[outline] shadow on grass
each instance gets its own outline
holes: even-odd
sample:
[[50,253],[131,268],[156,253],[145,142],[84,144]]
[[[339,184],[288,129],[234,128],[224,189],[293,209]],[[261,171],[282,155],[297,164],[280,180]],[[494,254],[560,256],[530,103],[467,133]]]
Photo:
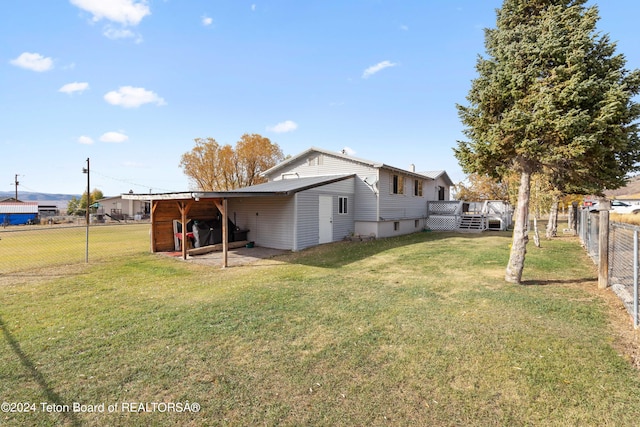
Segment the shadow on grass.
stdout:
[[333,268],[339,268],[352,263],[357,262],[389,250],[421,243],[454,240],[474,240],[497,236],[507,238],[511,238],[511,232],[473,233],[445,232],[418,232],[395,237],[382,238],[369,241],[342,241],[316,246],[297,252],[274,258],[289,263],[316,267]]
[[559,285],[578,284],[591,283],[599,281],[597,277],[584,277],[586,278],[566,279],[535,280],[526,280],[521,282],[521,285],[526,286],[542,286]]
[[0,277],[6,278],[13,277],[35,277],[39,278],[43,277],[50,278],[58,278],[78,276],[86,275],[86,273],[84,272],[68,273],[70,272],[48,272],[48,273],[28,271],[15,271],[11,272],[5,273],[0,273]]
[[46,265],[34,266],[27,268],[21,268],[18,266],[11,266],[18,268],[3,270],[0,266],[0,286],[4,284],[11,284],[11,279],[27,279],[31,278],[54,279],[67,277],[80,276],[87,274],[90,264],[79,262],[72,263],[53,263]]
[[[18,357],[21,363],[28,373],[40,387],[48,402],[60,406],[65,405],[60,395],[51,388],[44,377],[29,358],[23,351],[18,341],[13,336],[2,319],[0,317],[0,329],[2,329],[3,334],[13,351]],[[77,417],[75,413],[66,411],[61,414],[74,426],[81,426],[81,422]],[[72,405],[66,405],[70,407]]]

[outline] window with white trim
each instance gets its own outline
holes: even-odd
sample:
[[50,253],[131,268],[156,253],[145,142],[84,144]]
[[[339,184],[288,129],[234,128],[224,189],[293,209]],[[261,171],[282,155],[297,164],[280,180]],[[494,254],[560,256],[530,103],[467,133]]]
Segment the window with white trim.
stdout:
[[422,197],[423,195],[423,181],[418,179],[414,180],[414,196],[417,196]]
[[338,199],[339,203],[338,212],[340,214],[348,214],[348,198],[346,197],[339,197]]
[[391,187],[391,193],[394,194],[404,194],[404,178],[402,175],[394,174],[393,176],[392,174]]

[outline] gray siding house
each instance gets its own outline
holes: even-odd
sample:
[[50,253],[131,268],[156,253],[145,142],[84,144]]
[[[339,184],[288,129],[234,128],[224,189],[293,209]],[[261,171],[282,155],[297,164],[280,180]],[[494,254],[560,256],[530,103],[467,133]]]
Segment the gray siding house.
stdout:
[[338,241],[353,235],[387,237],[415,232],[425,228],[428,201],[449,200],[449,187],[453,184],[444,171],[420,173],[391,166],[317,148],[311,148],[264,172],[265,183],[229,191],[123,195],[123,199],[151,200],[152,246],[154,251],[173,250],[174,229],[169,225],[177,220],[184,222],[227,219],[232,226],[246,234],[246,239],[260,246],[296,251],[320,244]]
[[[235,213],[240,227],[250,229],[248,238],[263,246],[296,250],[324,243],[341,240],[350,235],[386,237],[420,231],[425,225],[427,200],[449,200],[451,181],[444,171],[420,173],[317,148],[311,148],[262,173],[270,182],[229,192],[237,193],[268,191],[278,184],[287,183],[289,190],[293,192],[298,184],[305,190],[294,191],[293,195],[270,199],[229,199],[229,210]],[[310,189],[306,185],[307,179],[331,178],[338,176],[349,176],[345,179],[329,184],[319,184]],[[257,211],[258,207],[270,210],[262,215]]]
[[304,177],[273,181],[227,192],[229,217],[238,228],[248,230],[247,239],[260,246],[297,251],[308,247],[340,240],[353,233],[354,215],[349,203],[354,199],[356,177],[352,174]]

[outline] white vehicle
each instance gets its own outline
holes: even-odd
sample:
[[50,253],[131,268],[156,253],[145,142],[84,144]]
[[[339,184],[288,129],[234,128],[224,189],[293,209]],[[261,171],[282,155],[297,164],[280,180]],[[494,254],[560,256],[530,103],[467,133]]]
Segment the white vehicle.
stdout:
[[[622,201],[618,200],[611,200],[611,212],[619,214],[640,214],[640,205],[631,205]],[[595,212],[599,210],[598,204],[600,203],[596,202],[589,207],[589,212]]]

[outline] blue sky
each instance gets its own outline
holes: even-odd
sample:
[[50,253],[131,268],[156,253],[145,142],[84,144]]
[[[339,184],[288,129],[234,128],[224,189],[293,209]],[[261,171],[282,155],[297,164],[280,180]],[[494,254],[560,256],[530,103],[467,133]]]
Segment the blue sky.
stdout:
[[[451,149],[463,138],[455,104],[463,103],[475,73],[476,55],[484,53],[483,28],[495,26],[495,9],[501,7],[502,0],[264,0],[244,1],[164,0],[4,0],[0,17],[0,191],[13,191],[14,174],[19,174],[19,191],[80,194],[87,186],[82,169],[91,158],[91,186],[107,194],[188,191],[189,183],[179,166],[180,156],[193,148],[195,137],[213,137],[221,144],[235,144],[244,133],[258,133],[278,144],[285,154],[294,155],[312,146],[338,151],[346,148],[356,156],[402,168],[415,164],[417,170],[446,170],[456,183],[464,178]],[[626,55],[628,68],[640,68],[640,34],[637,30],[640,2],[630,0],[599,3],[601,19],[598,29],[618,42],[618,51]]]

